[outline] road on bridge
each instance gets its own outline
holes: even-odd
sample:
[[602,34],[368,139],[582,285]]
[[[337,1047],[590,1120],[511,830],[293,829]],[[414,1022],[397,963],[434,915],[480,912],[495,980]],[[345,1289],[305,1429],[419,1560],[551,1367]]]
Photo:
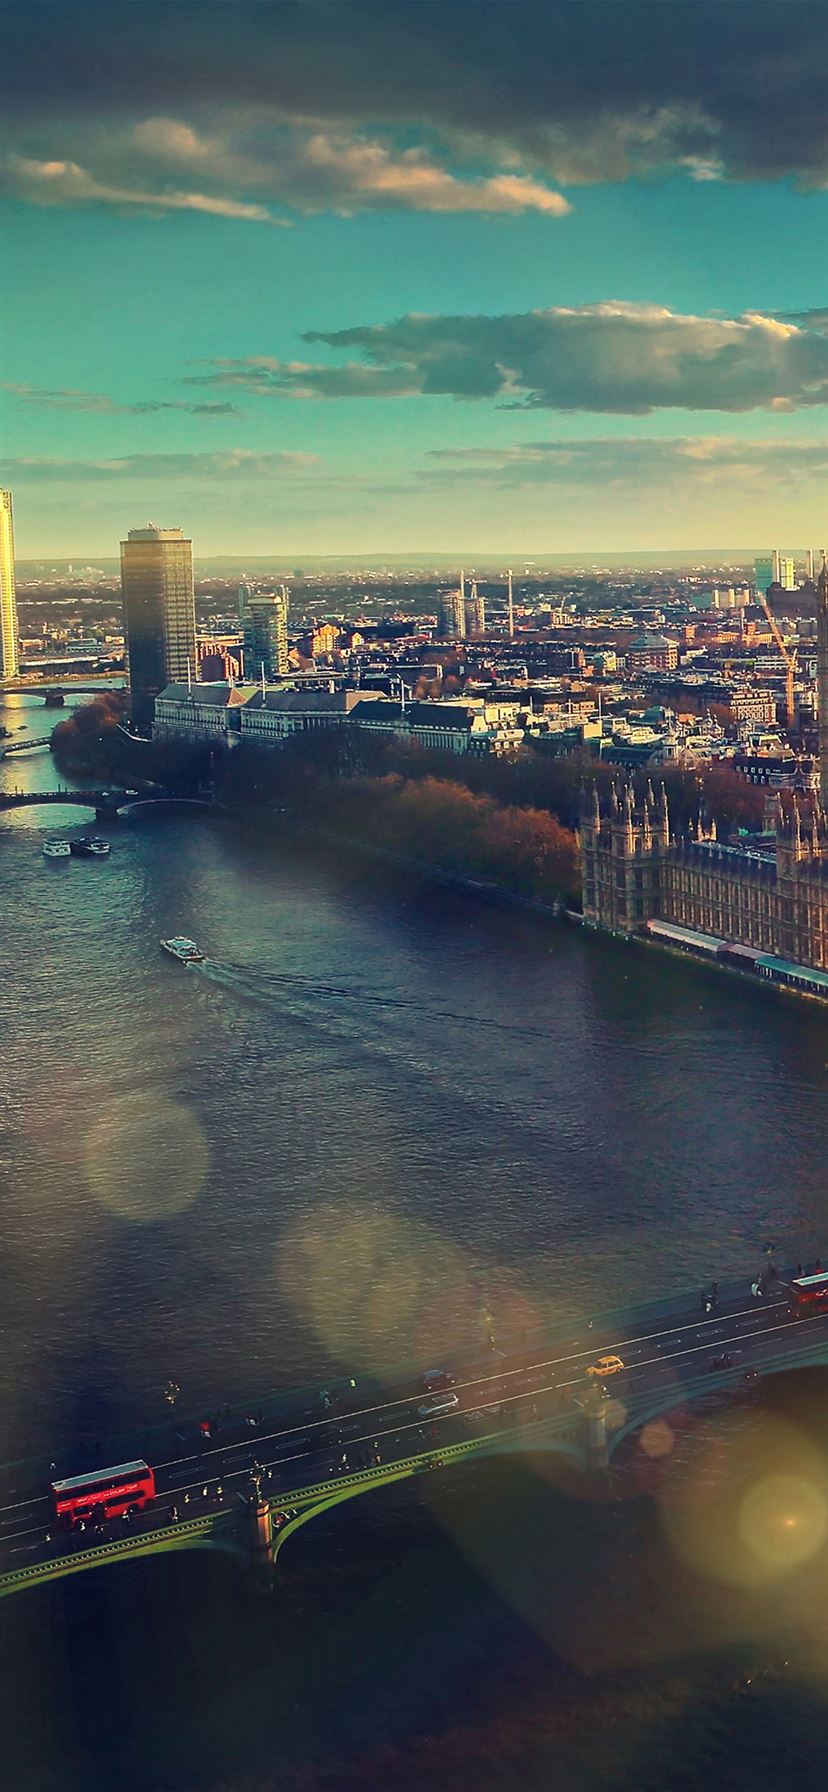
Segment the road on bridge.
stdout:
[[[451,1375],[457,1406],[443,1414],[423,1415],[429,1396],[423,1375],[386,1389],[364,1378],[353,1386],[335,1382],[309,1405],[306,1393],[292,1410],[288,1399],[275,1422],[260,1412],[226,1413],[213,1437],[203,1436],[197,1425],[170,1429],[168,1451],[153,1460],[158,1494],[154,1506],[137,1516],[66,1533],[53,1523],[47,1473],[35,1485],[10,1487],[9,1471],[0,1470],[0,1484],[8,1490],[0,1509],[0,1574],[61,1559],[104,1542],[151,1536],[174,1523],[236,1511],[251,1489],[251,1473],[261,1470],[263,1494],[286,1513],[306,1490],[329,1482],[334,1491],[338,1477],[382,1464],[385,1468],[426,1452],[435,1459],[449,1446],[569,1413],[575,1423],[593,1379],[587,1372],[601,1355],[617,1355],[625,1367],[605,1383],[619,1401],[666,1397],[665,1406],[682,1404],[682,1390],[710,1370],[711,1395],[722,1388],[722,1356],[730,1357],[730,1394],[734,1367],[749,1379],[773,1362],[777,1368],[817,1344],[828,1346],[828,1311],[793,1321],[789,1315],[786,1282],[771,1280],[765,1299],[729,1288],[709,1315],[688,1303],[686,1312],[609,1328],[602,1320],[555,1344],[504,1353],[492,1347],[470,1366],[439,1365]],[[101,1445],[92,1460],[61,1460],[52,1467],[51,1478],[116,1465]]]

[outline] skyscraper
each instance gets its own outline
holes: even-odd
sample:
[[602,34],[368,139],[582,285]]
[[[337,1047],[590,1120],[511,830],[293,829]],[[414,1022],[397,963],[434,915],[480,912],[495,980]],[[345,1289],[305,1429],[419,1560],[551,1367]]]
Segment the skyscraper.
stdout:
[[779,582],[784,590],[794,590],[796,586],[795,561],[793,557],[787,556],[781,556],[779,562]]
[[18,672],[18,636],[15,579],[12,503],[11,492],[0,489],[0,678],[13,678]]
[[828,803],[828,563],[823,549],[822,567],[817,583],[817,616],[818,638],[817,662],[818,688],[821,802],[824,808]]
[[440,592],[438,599],[438,618],[437,633],[439,637],[446,639],[464,639],[466,626],[465,585],[464,575],[461,571],[460,587]]
[[773,550],[770,554],[757,557],[754,563],[754,580],[757,592],[764,594],[772,583],[780,583],[780,556],[778,550]]
[[287,627],[288,611],[288,590],[284,585],[276,592],[250,594],[246,601],[244,617],[244,668],[247,679],[257,679],[263,668],[266,679],[286,677],[289,669]]
[[126,541],[121,541],[121,572],[130,708],[133,719],[140,724],[152,720],[154,699],[168,683],[181,681],[194,674],[196,657],[192,543],[179,528],[163,529],[149,523],[145,528],[130,530]]
[[467,638],[479,638],[485,635],[486,624],[485,607],[485,598],[479,594],[476,580],[472,580],[470,592],[464,603],[464,616],[465,634]]

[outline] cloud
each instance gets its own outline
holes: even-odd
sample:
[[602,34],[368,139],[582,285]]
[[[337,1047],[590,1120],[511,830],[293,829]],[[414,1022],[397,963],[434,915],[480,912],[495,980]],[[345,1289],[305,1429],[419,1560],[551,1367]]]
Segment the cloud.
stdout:
[[231,416],[238,418],[244,414],[230,402],[190,402],[183,400],[157,401],[143,401],[131,404],[119,404],[109,396],[70,388],[39,388],[25,383],[1,381],[0,388],[28,402],[45,408],[78,412],[105,414],[148,414],[166,411],[183,411],[191,414],[210,417]]
[[318,456],[297,451],[256,451],[236,449],[209,453],[151,453],[89,459],[69,459],[38,457],[22,457],[5,462],[4,475],[10,483],[34,480],[62,483],[112,482],[126,480],[154,480],[166,483],[193,478],[196,482],[237,480],[241,481],[287,479],[310,477],[317,483],[320,477]]
[[783,313],[777,314],[782,322],[790,322],[819,334],[828,334],[828,308],[822,307],[799,312]]
[[807,481],[823,486],[828,476],[828,440],[781,439],[773,441],[727,437],[680,437],[669,438],[623,437],[543,440],[501,448],[434,449],[427,458],[436,465],[419,472],[419,481],[444,487],[446,483],[506,491],[518,488],[540,487],[599,491],[606,495],[627,490],[639,494],[666,486],[714,496],[726,487],[759,495],[785,487],[798,489]]
[[[201,132],[175,117],[148,117],[131,126],[67,127],[59,138],[60,153],[47,161],[12,150],[0,165],[0,179],[6,194],[40,205],[72,207],[93,204],[155,212],[194,211],[235,219],[286,225],[290,220],[273,212],[274,204],[308,214],[325,210],[346,215],[357,210],[404,210],[443,213],[471,212],[510,215],[533,211],[557,219],[572,210],[566,198],[529,174],[510,172],[459,178],[420,146],[397,149],[375,138],[262,119],[229,123],[223,131]],[[70,135],[73,158],[66,160],[66,139]]]
[[2,171],[3,188],[7,194],[44,206],[74,206],[97,202],[123,209],[128,208],[159,212],[190,211],[233,219],[277,224],[285,221],[273,218],[264,206],[217,195],[174,189],[146,191],[140,185],[114,184],[97,178],[74,161],[59,159],[42,160],[11,154]]
[[[74,0],[73,6],[42,0],[35,6],[15,8],[4,26],[4,100],[11,123],[11,147],[36,160],[77,163],[91,183],[107,187],[106,149],[85,161],[73,142],[90,137],[89,120],[114,138],[138,127],[133,154],[158,156],[168,170],[200,166],[206,178],[192,189],[195,196],[212,193],[204,137],[223,139],[227,196],[244,204],[257,202],[248,167],[274,164],[285,199],[309,177],[307,146],[316,136],[353,146],[353,166],[342,174],[342,185],[376,203],[409,204],[416,183],[404,159],[409,149],[452,181],[462,165],[474,188],[476,163],[486,163],[477,197],[489,177],[525,176],[541,185],[617,181],[681,169],[692,180],[793,180],[805,189],[828,185],[824,92],[825,10],[813,0],[751,0],[750,6],[697,0],[452,0],[448,5],[416,0],[280,0],[278,7],[248,0],[206,5],[203,0],[107,0]],[[290,121],[299,132],[296,168],[273,150],[268,135]],[[425,173],[421,180],[443,210],[454,190]],[[165,130],[146,128],[159,115],[170,118]],[[335,194],[336,171],[327,171],[328,191]]]
[[339,351],[356,350],[361,358],[336,367],[317,363],[284,362],[265,356],[214,362],[211,373],[195,378],[194,383],[240,388],[256,395],[311,399],[449,396],[457,400],[492,400],[511,408],[637,414],[672,408],[712,411],[789,410],[828,403],[828,341],[817,330],[753,312],[734,319],[677,314],[656,305],[614,302],[493,317],[409,315],[391,324],[361,326],[333,332],[308,331],[303,339]]

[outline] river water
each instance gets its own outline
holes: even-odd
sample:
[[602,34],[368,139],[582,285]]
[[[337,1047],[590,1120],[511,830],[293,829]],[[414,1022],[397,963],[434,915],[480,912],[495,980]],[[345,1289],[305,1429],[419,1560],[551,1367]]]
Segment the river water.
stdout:
[[[46,861],[41,840],[90,826],[87,810],[34,806],[0,818],[3,1087],[0,1091],[3,1461],[67,1439],[165,1419],[164,1384],[174,1378],[188,1411],[327,1377],[339,1367],[428,1359],[460,1343],[578,1305],[594,1312],[757,1264],[765,1237],[780,1237],[792,1260],[827,1248],[828,1015],[697,967],[492,910],[441,890],[301,852],[252,828],[188,812],[136,814],[112,828],[108,861]],[[734,1710],[701,1684],[722,1638],[708,1635],[689,1676],[665,1641],[658,1698],[623,1658],[607,1663],[600,1687],[543,1626],[529,1590],[551,1519],[585,1575],[607,1540],[607,1520],[522,1471],[496,1470],[442,1491],[440,1515],[404,1498],[351,1515],[299,1549],[274,1614],[252,1609],[228,1564],[178,1558],[86,1577],[6,1603],[0,1628],[8,1669],[5,1722],[16,1787],[239,1788],[369,1785],[547,1786],[549,1756],[575,1785],[627,1784],[624,1753],[594,1743],[595,1722],[627,1737],[638,1762],[679,1722],[684,1756],[723,1747]],[[46,791],[61,783],[45,750],[2,761],[0,785]],[[57,716],[31,696],[0,704],[15,741],[47,733]],[[162,935],[192,935],[208,956],[201,970],[184,972],[158,951]],[[515,1511],[512,1579],[503,1580],[502,1503]],[[645,1527],[636,1549],[657,1548],[638,1507],[621,1522]],[[588,1749],[578,1741],[585,1705],[597,1699]],[[633,1549],[627,1536],[602,1569],[612,1576]],[[489,1541],[469,1541],[470,1507]],[[702,1715],[688,1733],[689,1687]],[[37,1735],[21,1738],[19,1709]]]

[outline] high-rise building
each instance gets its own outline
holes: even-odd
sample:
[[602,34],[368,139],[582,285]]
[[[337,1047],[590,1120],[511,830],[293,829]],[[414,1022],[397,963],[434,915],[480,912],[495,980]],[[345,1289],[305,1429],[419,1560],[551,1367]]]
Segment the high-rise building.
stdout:
[[283,585],[276,592],[251,594],[247,598],[244,615],[244,664],[246,677],[252,681],[260,677],[263,668],[266,679],[284,678],[289,670],[287,625],[288,617],[288,589]]
[[252,595],[252,588],[243,575],[238,588],[237,598],[238,606],[238,617],[240,622],[243,622],[248,603]]
[[771,584],[778,584],[780,580],[780,556],[778,550],[774,550],[769,554],[756,557],[754,564],[754,580],[757,592],[765,594]]
[[464,602],[464,618],[465,634],[467,638],[479,638],[485,635],[486,624],[485,603],[484,597],[479,594],[476,580],[472,580],[470,591]]
[[795,590],[796,584],[795,559],[790,556],[780,556],[779,563],[779,583],[784,590]]
[[437,633],[439,637],[446,639],[464,639],[466,628],[465,577],[461,571],[459,587],[440,592],[438,599],[438,616]]
[[121,542],[121,573],[127,665],[132,719],[141,725],[152,720],[154,699],[166,685],[196,676],[196,652],[192,544],[179,528],[162,529],[150,523],[144,528],[130,530],[127,539]]
[[15,578],[12,502],[11,492],[0,489],[0,678],[13,678],[18,672],[18,637]]
[[818,686],[821,801],[824,809],[828,803],[828,563],[823,549],[822,567],[817,583],[817,664]]
[[808,548],[805,553],[804,570],[804,575],[806,582],[814,582],[815,567],[814,552],[813,548]]

